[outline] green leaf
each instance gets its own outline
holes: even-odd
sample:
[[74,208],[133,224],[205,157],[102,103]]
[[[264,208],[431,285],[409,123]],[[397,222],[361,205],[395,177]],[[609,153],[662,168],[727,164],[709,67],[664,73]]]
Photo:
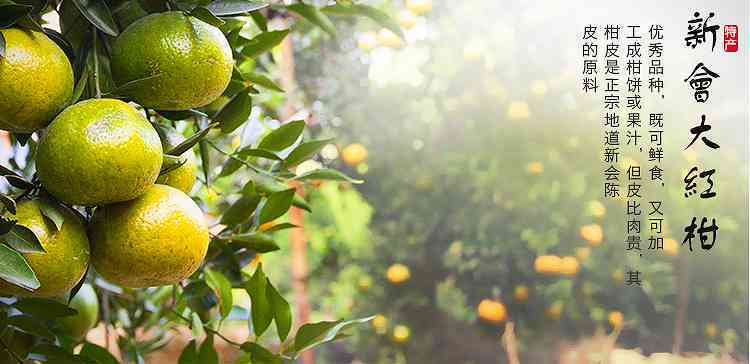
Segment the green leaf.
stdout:
[[[285,190],[289,188],[288,185],[278,182],[271,178],[264,176],[260,175],[256,175],[254,179],[256,186],[256,190],[262,195],[269,195],[273,193]],[[297,207],[305,210],[311,213],[311,209],[308,203],[299,195],[295,194],[292,204]]]
[[265,76],[257,73],[251,72],[243,73],[243,79],[250,81],[254,84],[276,91],[281,92],[285,92],[282,88],[272,80]]
[[35,186],[31,183],[27,181],[23,178],[17,175],[13,174],[11,175],[6,175],[4,176],[10,185],[16,188],[26,190],[30,190],[34,188]]
[[25,315],[17,315],[8,317],[5,322],[7,325],[15,328],[29,334],[51,340],[55,340],[55,335],[36,318]]
[[266,32],[268,31],[267,24],[267,20],[265,16],[258,11],[254,11],[250,13],[250,15],[255,24],[258,26],[261,31]]
[[197,340],[200,337],[205,334],[205,330],[204,329],[203,324],[198,313],[194,312],[192,312],[191,317],[191,329],[193,337],[193,338]]
[[217,16],[226,16],[243,14],[261,9],[267,7],[267,3],[245,0],[217,0],[207,5],[207,9]]
[[272,131],[262,139],[258,145],[258,148],[273,151],[281,151],[289,147],[295,143],[303,132],[306,124],[301,120],[297,120],[282,125]]
[[226,241],[227,243],[240,245],[246,248],[254,251],[258,253],[267,253],[281,249],[280,248],[270,235],[262,233],[253,233],[235,234],[221,239],[222,241]]
[[199,143],[199,150],[201,157],[201,163],[206,185],[209,186],[210,184],[210,161],[209,146],[207,140],[201,140]]
[[321,12],[335,15],[346,16],[364,16],[371,19],[381,26],[390,30],[396,34],[401,38],[404,39],[404,35],[402,30],[398,23],[386,13],[371,6],[360,4],[343,5],[339,4],[323,7]]
[[310,158],[320,151],[324,146],[330,143],[334,139],[326,139],[320,140],[311,141],[303,143],[298,146],[287,156],[282,164],[281,168],[288,168],[295,165],[300,163]]
[[178,364],[201,364],[197,361],[198,359],[198,355],[196,341],[195,339],[190,341],[188,345],[184,348],[178,360]]
[[218,178],[228,176],[232,174],[237,171],[237,170],[243,166],[242,162],[234,158],[228,158],[222,167],[222,169],[217,177]]
[[91,343],[85,342],[79,354],[80,356],[94,360],[98,364],[119,364],[118,360],[106,349],[100,346]]
[[251,364],[282,364],[283,362],[282,358],[274,354],[265,348],[258,344],[254,342],[247,342],[241,345],[241,349],[251,355]]
[[117,36],[119,32],[111,12],[106,2],[98,0],[72,0],[75,5],[84,17],[97,28],[103,32],[113,37]]
[[187,162],[187,158],[184,156],[177,156],[165,154],[163,156],[162,168],[161,166],[160,175],[165,174],[177,169],[183,165]]
[[[81,98],[86,87],[88,83],[88,79],[89,79],[88,75],[84,73],[85,74],[81,75],[77,82],[72,95],[66,105],[71,105],[77,103]],[[86,67],[85,72],[89,71]]]
[[43,28],[43,32],[61,48],[72,63],[75,58],[76,52],[73,48],[71,44],[66,40],[62,34],[55,30],[47,28]]
[[267,278],[262,269],[262,265],[260,262],[257,268],[250,280],[245,283],[245,288],[251,298],[251,315],[254,333],[258,338],[267,330],[273,318],[273,312],[267,297],[266,289],[267,283]]
[[249,148],[244,148],[236,153],[234,156],[243,160],[249,157],[254,157],[265,158],[265,159],[281,161],[282,158],[273,153],[263,149],[258,149],[247,147]]
[[214,126],[218,125],[218,123],[211,123],[206,127],[202,129],[184,141],[167,152],[166,154],[176,156],[182,155],[184,153],[189,150],[205,137],[208,133]]
[[0,193],[0,203],[2,203],[7,210],[13,214],[17,213],[16,212],[16,204],[14,200],[10,197],[4,194]]
[[219,223],[226,225],[236,225],[245,222],[253,213],[257,207],[260,201],[260,196],[257,194],[248,194],[241,197],[230,206],[224,213]]
[[77,311],[55,300],[42,298],[30,297],[32,298],[23,298],[18,301],[12,306],[22,312],[30,315],[33,317],[42,319],[53,320],[62,317],[73,316],[77,314]]
[[185,120],[193,117],[198,116],[206,118],[208,115],[198,110],[192,109],[178,111],[156,110],[159,115],[169,120],[176,121]]
[[278,335],[280,342],[284,342],[288,336],[292,325],[292,314],[290,305],[279,293],[269,280],[267,283],[267,289],[266,289],[268,300],[274,313],[274,320],[276,324]]
[[196,364],[219,364],[218,354],[215,350],[214,346],[213,335],[208,335],[201,345]]
[[198,6],[191,11],[190,14],[192,16],[199,19],[204,22],[212,25],[216,27],[220,27],[225,24],[225,21],[217,17],[216,15],[206,8],[201,6]]
[[28,290],[34,290],[39,288],[40,284],[35,274],[21,254],[4,244],[0,244],[0,278],[6,281],[19,286]]
[[[13,25],[19,20],[29,14],[30,14],[33,9],[31,6],[17,3],[13,1],[9,0],[0,0],[0,28],[7,28]],[[3,39],[3,45],[4,43],[4,37]],[[4,56],[1,53],[0,56]]]
[[298,354],[304,351],[324,343],[330,342],[337,338],[340,331],[351,325],[365,323],[373,319],[374,317],[365,318],[345,321],[340,320],[336,321],[324,321],[316,323],[311,323],[303,325],[298,331],[294,341],[293,350]]
[[55,203],[50,200],[46,198],[39,199],[39,206],[42,213],[45,217],[52,221],[55,227],[59,232],[64,222],[65,218],[63,214],[55,204]]
[[248,120],[252,110],[252,99],[249,93],[243,91],[234,96],[217,114],[214,118],[219,124],[222,132],[226,134],[232,132]]
[[285,223],[287,222],[283,223],[277,224],[266,230],[264,231],[267,233],[283,230],[300,227],[291,223]]
[[233,302],[232,289],[231,282],[221,273],[208,268],[205,268],[206,282],[212,289],[219,299],[219,305],[222,318],[226,318],[231,311]]
[[305,19],[324,30],[327,33],[333,37],[336,37],[336,30],[334,25],[328,17],[316,7],[302,3],[295,3],[287,6],[288,9],[298,14]]
[[21,253],[44,253],[45,251],[38,238],[32,230],[24,226],[16,224],[12,227],[10,231],[0,237],[4,242],[17,251]]
[[355,184],[360,184],[364,182],[364,180],[354,179],[341,172],[337,170],[325,168],[321,168],[314,170],[310,171],[298,176],[297,176],[292,179],[299,180],[331,180],[344,181],[349,182]]
[[59,346],[48,344],[38,344],[31,349],[27,356],[28,359],[35,361],[42,361],[47,363],[64,364],[99,364],[98,362],[80,355],[74,355],[68,352]]
[[245,46],[242,50],[242,54],[248,57],[254,58],[265,52],[269,51],[276,46],[281,43],[288,34],[290,30],[286,29],[284,30],[264,32],[256,36],[247,42]]
[[293,199],[297,189],[291,188],[286,190],[273,193],[267,197],[265,203],[260,211],[259,220],[260,225],[273,220],[285,214],[292,205]]

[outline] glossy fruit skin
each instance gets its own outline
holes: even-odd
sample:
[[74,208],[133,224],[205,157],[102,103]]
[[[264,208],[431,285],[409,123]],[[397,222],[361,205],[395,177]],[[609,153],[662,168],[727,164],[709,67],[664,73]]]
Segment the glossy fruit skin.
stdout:
[[487,299],[483,299],[477,307],[477,313],[480,318],[486,321],[496,323],[504,321],[507,317],[507,312],[506,308],[503,303],[498,301]]
[[130,200],[142,195],[157,179],[162,163],[162,147],[158,134],[141,113],[126,103],[113,99],[89,99],[69,107],[54,120],[41,139],[36,159],[37,171],[41,182],[49,192],[62,201],[77,205],[98,205]]
[[62,329],[69,335],[75,339],[80,340],[84,338],[90,329],[94,327],[98,321],[99,302],[95,291],[89,283],[84,283],[80,289],[70,302],[69,306],[79,312],[75,315],[62,318],[58,321]]
[[342,159],[347,165],[351,166],[355,166],[364,161],[368,157],[368,152],[366,148],[361,144],[357,143],[352,143],[354,144],[347,145],[342,151],[341,155]]
[[159,176],[156,181],[156,183],[170,186],[178,189],[185,193],[189,193],[191,191],[196,179],[195,173],[197,168],[196,162],[191,152],[186,152],[188,153],[185,164],[177,168]]
[[92,247],[92,260],[97,272],[110,282],[126,287],[139,288],[174,284],[188,277],[197,270],[205,256],[209,242],[208,229],[202,212],[196,204],[184,193],[170,186],[156,184],[147,190],[145,194],[134,200],[103,206],[95,211],[90,228]]
[[402,264],[393,264],[387,269],[386,276],[389,281],[394,284],[399,284],[403,283],[409,279],[411,275],[410,273],[410,269],[406,266]]
[[72,67],[65,53],[43,33],[25,29],[9,28],[0,30],[6,42],[5,54],[0,60],[0,129],[21,133],[30,133],[45,127],[65,106],[72,94],[74,81]]
[[64,295],[78,283],[83,277],[89,264],[90,252],[89,242],[84,224],[78,216],[66,209],[57,207],[58,211],[63,215],[64,220],[60,230],[56,231],[54,225],[41,212],[39,202],[26,200],[17,204],[17,210],[15,215],[6,212],[5,217],[16,219],[19,224],[32,230],[40,241],[46,253],[22,253],[35,273],[40,283],[40,287],[32,292],[0,280],[0,293],[6,295],[42,297],[54,297]]
[[129,82],[139,80],[122,92],[143,106],[163,110],[184,110],[207,105],[220,96],[229,83],[234,63],[230,46],[223,34],[219,29],[193,17],[187,16],[181,12],[165,12],[147,16],[136,21],[118,36],[113,45],[111,57],[112,74],[116,84],[121,86]]

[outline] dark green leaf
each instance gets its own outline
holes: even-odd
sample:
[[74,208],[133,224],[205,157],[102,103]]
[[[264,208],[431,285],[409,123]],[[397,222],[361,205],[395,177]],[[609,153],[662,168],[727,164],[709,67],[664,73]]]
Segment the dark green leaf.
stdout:
[[208,115],[200,111],[193,109],[178,111],[173,111],[157,110],[156,112],[163,117],[169,120],[177,121],[189,119],[190,118],[196,116],[208,117]]
[[292,205],[293,199],[297,189],[292,188],[290,189],[273,193],[267,197],[265,203],[260,211],[259,220],[260,225],[273,220],[285,214]]
[[277,224],[266,230],[264,231],[267,233],[293,228],[297,228],[300,227],[291,223],[279,223],[281,224]]
[[284,342],[288,336],[292,325],[292,314],[290,305],[280,294],[269,280],[266,288],[268,300],[274,313],[274,320],[276,324],[278,335],[280,342]]
[[162,175],[172,171],[182,166],[187,162],[187,158],[184,156],[177,156],[165,154],[163,157],[163,161],[162,166],[160,171],[160,175]]
[[96,361],[97,364],[119,364],[118,360],[106,349],[100,346],[91,343],[85,342],[83,345],[79,355]]
[[[89,75],[87,74],[82,74],[78,80],[75,87],[70,99],[66,104],[71,105],[77,103],[80,99],[88,83]],[[86,68],[85,71],[88,72],[88,68]]]
[[201,157],[201,162],[205,180],[205,183],[208,187],[210,184],[210,161],[209,146],[207,140],[201,140],[199,143],[199,150]]
[[260,12],[258,11],[254,11],[250,13],[250,14],[254,22],[263,32],[267,32],[268,30],[267,25],[267,21],[266,17]]
[[270,50],[282,42],[289,32],[289,29],[284,30],[264,32],[256,36],[249,41],[242,50],[242,53],[246,56],[253,58]]
[[205,270],[206,282],[212,289],[219,299],[219,305],[222,318],[226,318],[231,311],[233,302],[232,293],[232,287],[231,283],[222,273],[206,268]]
[[14,174],[10,175],[6,175],[4,176],[10,185],[16,188],[26,190],[30,190],[34,188],[35,186],[31,183],[20,177],[17,175]]
[[271,160],[276,160],[281,161],[282,159],[274,153],[268,151],[263,149],[245,148],[234,154],[235,158],[245,159],[249,157],[256,157],[263,158]]
[[243,14],[249,12],[261,9],[267,7],[267,3],[245,0],[216,0],[207,6],[207,9],[217,16],[223,16]]
[[64,38],[62,34],[53,29],[43,28],[43,32],[51,39],[64,51],[66,55],[69,59],[72,64],[75,57],[75,51],[70,43]]
[[287,6],[288,9],[298,14],[304,18],[325,31],[325,32],[334,37],[336,36],[336,28],[328,17],[316,7],[302,3],[295,3]]
[[301,180],[331,180],[344,181],[349,182],[355,184],[360,184],[364,182],[358,179],[354,179],[337,170],[325,168],[322,168],[314,170],[305,173],[292,179]]
[[257,268],[250,280],[245,284],[245,288],[251,298],[251,315],[254,332],[257,337],[260,337],[266,330],[270,324],[273,318],[273,312],[267,297],[266,288],[267,282],[267,278],[262,269],[262,264],[259,263]]
[[243,73],[243,77],[247,80],[257,85],[276,91],[281,92],[285,92],[282,88],[273,81],[267,77],[263,75],[251,72]]
[[55,300],[49,299],[31,297],[33,298],[23,298],[18,301],[12,306],[22,312],[37,318],[52,320],[62,317],[77,315],[77,311]]
[[301,119],[296,121],[293,121],[280,126],[272,131],[261,140],[257,148],[274,151],[282,151],[295,143],[303,132],[306,124]]
[[178,364],[201,364],[197,361],[198,355],[196,341],[195,339],[190,341],[188,345],[184,348],[178,360]]
[[[265,176],[257,175],[254,179],[256,186],[257,191],[262,195],[269,195],[273,193],[285,190],[289,188],[288,185],[278,182],[271,178]],[[292,205],[301,208],[311,213],[310,205],[299,195],[295,194]]]
[[211,129],[218,124],[216,123],[211,123],[206,127],[202,129],[184,141],[167,152],[168,155],[177,156],[181,155],[192,148],[195,145],[206,136]]
[[198,6],[191,11],[189,14],[207,23],[217,27],[221,27],[225,22],[210,11],[206,7]]
[[42,361],[47,363],[62,364],[99,364],[99,363],[90,358],[78,355],[74,355],[68,352],[59,346],[48,344],[38,344],[32,348],[27,356],[27,358],[31,360]]
[[228,158],[225,163],[222,167],[222,169],[219,174],[218,177],[223,177],[231,175],[244,165],[243,164],[242,162],[234,158]]
[[45,338],[51,340],[55,340],[55,335],[36,318],[25,315],[18,315],[14,316],[11,316],[7,318],[5,323],[9,326],[14,327],[17,329],[32,335]]
[[222,216],[220,223],[226,225],[236,225],[245,222],[253,213],[257,207],[260,201],[260,196],[256,194],[250,194],[248,195],[244,195],[232,204]]
[[298,354],[306,350],[324,343],[329,342],[335,339],[341,330],[351,325],[364,323],[370,321],[374,317],[344,321],[340,320],[336,321],[325,321],[316,323],[304,324],[297,332],[294,342],[293,350]]
[[213,335],[208,335],[201,345],[198,357],[197,363],[202,364],[219,364],[218,354],[215,350],[214,346]]
[[287,156],[282,164],[282,168],[287,168],[298,164],[310,158],[320,151],[324,146],[330,143],[334,139],[325,139],[323,140],[319,140],[311,141],[303,143],[298,146]]
[[106,2],[98,0],[72,0],[73,2],[84,17],[101,31],[111,36],[117,36],[119,32],[110,10]]
[[252,99],[247,92],[240,92],[231,99],[217,114],[214,119],[218,121],[222,132],[226,134],[232,132],[248,120],[252,110]]
[[8,282],[29,290],[34,290],[39,288],[40,284],[35,274],[21,254],[4,244],[0,244],[0,278]]
[[8,196],[4,194],[0,193],[0,203],[2,203],[7,210],[14,214],[16,213],[16,204],[14,200]]
[[0,215],[0,235],[3,235],[11,231],[11,229],[15,226],[16,222],[14,219]]
[[29,14],[33,9],[31,6],[20,4],[10,0],[0,0],[0,28],[5,28],[9,27],[13,25],[19,20]]
[[57,230],[60,230],[64,222],[65,218],[63,214],[55,204],[55,203],[48,199],[44,198],[39,200],[39,206],[41,211],[43,215],[53,222],[54,225]]
[[282,358],[274,354],[265,348],[258,344],[254,342],[247,342],[241,345],[241,349],[246,352],[250,354],[252,364],[282,364],[283,362]]
[[16,224],[12,227],[10,231],[0,237],[4,242],[17,251],[21,253],[36,253],[45,252],[38,238],[32,230],[24,226]]
[[335,15],[348,16],[364,16],[371,19],[381,26],[390,30],[403,39],[404,35],[402,30],[398,23],[386,13],[375,8],[374,7],[362,4],[354,4],[348,5],[337,4],[323,7],[322,12]]
[[236,234],[220,239],[231,244],[236,244],[245,247],[258,253],[266,253],[280,249],[277,243],[272,238],[269,234],[257,233],[252,233]]

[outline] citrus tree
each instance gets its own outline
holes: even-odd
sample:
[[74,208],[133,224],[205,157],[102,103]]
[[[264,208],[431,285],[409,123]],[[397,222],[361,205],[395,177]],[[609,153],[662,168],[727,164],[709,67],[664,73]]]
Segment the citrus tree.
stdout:
[[[219,363],[213,342],[220,340],[242,352],[236,363],[279,363],[292,360],[315,346],[346,336],[343,330],[370,318],[294,324],[290,305],[266,275],[261,264],[250,265],[260,254],[279,250],[274,232],[296,227],[290,223],[272,223],[291,209],[311,210],[299,193],[309,181],[326,180],[359,182],[332,168],[296,171],[298,165],[315,157],[332,140],[312,137],[321,131],[307,128],[304,120],[285,122],[293,115],[284,109],[304,108],[308,101],[300,90],[284,89],[273,78],[288,76],[295,42],[335,43],[337,31],[329,14],[345,19],[361,15],[400,34],[398,26],[382,10],[349,2],[318,7],[301,2],[285,4],[235,0],[58,0],[0,0],[0,124],[10,145],[5,164],[0,169],[7,183],[0,197],[2,204],[0,259],[0,330],[3,362],[117,363],[108,343],[115,342],[122,361],[140,363],[150,353],[164,347],[177,327],[190,327],[193,338],[179,356],[179,363]],[[221,334],[222,324],[229,320],[246,320],[252,334],[239,342]],[[86,341],[86,333],[97,324],[105,329],[107,349]],[[246,290],[251,302],[250,310],[234,305],[233,292]]]

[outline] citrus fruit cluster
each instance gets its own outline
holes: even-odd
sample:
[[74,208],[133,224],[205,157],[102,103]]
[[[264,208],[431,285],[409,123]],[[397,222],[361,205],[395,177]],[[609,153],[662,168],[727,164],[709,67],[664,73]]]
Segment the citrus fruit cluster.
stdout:
[[[33,231],[44,251],[23,253],[41,286],[32,292],[7,282],[0,282],[0,293],[27,296],[56,297],[67,293],[82,279],[90,263],[103,278],[122,287],[137,288],[174,284],[190,276],[199,268],[208,250],[209,235],[202,211],[187,194],[194,184],[195,162],[190,158],[178,168],[166,171],[164,154],[181,141],[162,140],[142,109],[119,99],[98,97],[78,102],[73,97],[73,70],[65,53],[45,33],[21,28],[0,29],[6,42],[5,56],[0,57],[0,129],[16,133],[30,133],[42,130],[35,158],[38,180],[44,191],[19,202],[15,213],[6,212],[4,216]],[[145,108],[175,111],[205,106],[218,98],[229,84],[235,62],[228,41],[218,28],[182,12],[172,11],[143,16],[134,21],[114,39],[109,60],[113,78],[121,95]],[[71,332],[85,332],[96,320],[87,309],[85,328],[73,327]],[[81,206],[93,211],[89,222],[73,206]],[[52,224],[47,214],[51,208],[60,216],[59,223]],[[81,296],[91,295],[88,288],[80,291]]]

